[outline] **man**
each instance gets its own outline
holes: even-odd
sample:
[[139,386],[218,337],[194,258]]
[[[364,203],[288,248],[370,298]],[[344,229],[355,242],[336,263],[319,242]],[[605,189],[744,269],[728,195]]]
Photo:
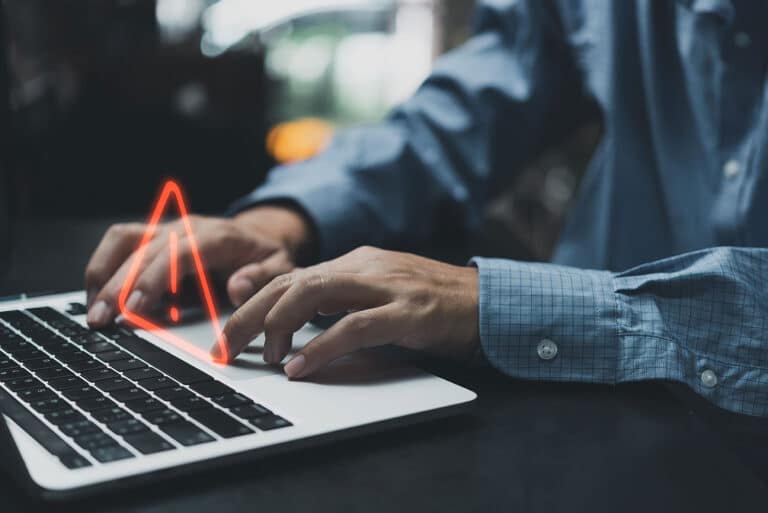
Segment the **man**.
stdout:
[[[265,332],[264,360],[277,364],[289,353],[292,333],[317,313],[350,312],[294,356],[283,368],[290,378],[304,378],[332,360],[358,348],[391,343],[463,359],[481,347],[489,362],[516,378],[613,383],[649,379],[679,380],[723,409],[753,415],[768,415],[768,175],[768,34],[763,28],[768,4],[746,0],[594,1],[485,0],[479,4],[477,32],[467,44],[439,60],[427,82],[383,124],[344,132],[317,158],[271,172],[266,184],[234,205],[230,219],[196,218],[194,222],[207,266],[228,275],[228,294],[239,307],[224,329],[233,359],[258,333]],[[571,106],[590,96],[601,107],[605,132],[551,265],[475,257],[465,268],[363,245],[405,249],[426,243],[447,226],[466,232],[478,228],[481,208],[500,181],[507,179],[546,142],[554,127],[578,121]],[[122,225],[109,230],[86,270],[91,325],[100,326],[115,318],[116,297],[144,226]],[[166,241],[162,232],[155,240],[128,306],[141,311],[159,298],[167,281]],[[321,262],[301,270],[294,267],[304,261]]]

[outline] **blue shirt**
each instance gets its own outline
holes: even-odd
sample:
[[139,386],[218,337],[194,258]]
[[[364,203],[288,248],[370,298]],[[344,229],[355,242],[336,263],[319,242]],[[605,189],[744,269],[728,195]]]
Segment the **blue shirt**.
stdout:
[[578,122],[584,98],[597,102],[603,117],[604,133],[551,264],[474,257],[480,276],[480,336],[485,355],[501,371],[518,378],[609,383],[650,379],[679,380],[722,408],[751,415],[768,416],[768,212],[768,32],[764,28],[768,3],[748,0],[621,0],[543,1],[484,0],[478,4],[476,34],[460,48],[442,57],[422,87],[383,123],[341,132],[326,151],[312,160],[272,170],[265,184],[233,207],[239,210],[260,202],[289,200],[300,206],[316,224],[322,258],[331,258],[363,244],[401,248],[416,247],[444,232],[471,232],[479,227],[482,208],[490,196],[551,140],[558,127]]

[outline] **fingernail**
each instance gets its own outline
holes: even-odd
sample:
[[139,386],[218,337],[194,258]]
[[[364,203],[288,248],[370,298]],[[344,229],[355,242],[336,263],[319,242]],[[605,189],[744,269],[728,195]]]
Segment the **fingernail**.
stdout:
[[221,361],[222,357],[222,354],[219,345],[218,341],[214,343],[214,344],[210,351],[210,354],[215,361]]
[[125,306],[127,310],[134,312],[138,312],[140,307],[143,296],[142,292],[138,290],[134,290],[129,296],[126,302]]
[[306,359],[304,355],[298,354],[287,363],[284,367],[284,371],[287,376],[291,378],[298,376],[302,371],[305,367],[306,363]]
[[96,325],[104,325],[108,323],[110,319],[110,309],[105,301],[102,300],[95,303],[88,313],[88,323]]

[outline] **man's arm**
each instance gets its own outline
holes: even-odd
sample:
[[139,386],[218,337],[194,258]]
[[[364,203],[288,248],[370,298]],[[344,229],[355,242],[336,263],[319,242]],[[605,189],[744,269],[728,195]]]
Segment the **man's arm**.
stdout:
[[683,382],[696,392],[722,408],[750,415],[768,416],[768,249],[716,248],[686,254],[651,263],[617,274],[543,264],[524,263],[507,260],[476,258],[472,261],[479,269],[479,330],[482,347],[490,362],[507,375],[526,379],[612,383],[653,379],[669,379]]
[[497,0],[479,3],[476,34],[468,43],[440,59],[431,75],[415,95],[381,124],[341,132],[326,151],[312,160],[274,169],[264,185],[232,206],[235,212],[257,204],[280,200],[292,202],[310,217],[316,230],[319,260],[330,259],[363,244],[412,249],[433,240],[441,229],[453,236],[477,228],[482,206],[500,178],[507,178],[573,118],[581,101],[581,82],[560,32],[558,21],[548,2]]

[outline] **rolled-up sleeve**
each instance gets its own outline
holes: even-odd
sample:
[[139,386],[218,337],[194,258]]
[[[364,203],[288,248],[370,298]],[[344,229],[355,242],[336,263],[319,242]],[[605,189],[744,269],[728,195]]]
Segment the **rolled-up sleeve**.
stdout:
[[618,274],[552,265],[475,257],[471,262],[478,267],[480,279],[480,334],[483,351],[492,364],[508,375],[524,379],[610,383],[656,379],[682,382],[718,406],[739,413],[768,417],[768,250],[749,248],[712,248],[654,262]]
[[478,2],[476,33],[466,44],[437,60],[433,72],[416,93],[380,124],[340,131],[325,152],[306,162],[275,168],[261,187],[232,206],[232,212],[270,201],[289,201],[301,208],[316,226],[320,260],[331,258],[364,244],[403,249],[420,248],[450,233],[453,241],[479,228],[482,208],[491,192],[498,189],[498,181],[511,179],[521,164],[579,118],[582,95],[581,79],[562,36],[556,13],[550,3],[533,0],[487,0]]

